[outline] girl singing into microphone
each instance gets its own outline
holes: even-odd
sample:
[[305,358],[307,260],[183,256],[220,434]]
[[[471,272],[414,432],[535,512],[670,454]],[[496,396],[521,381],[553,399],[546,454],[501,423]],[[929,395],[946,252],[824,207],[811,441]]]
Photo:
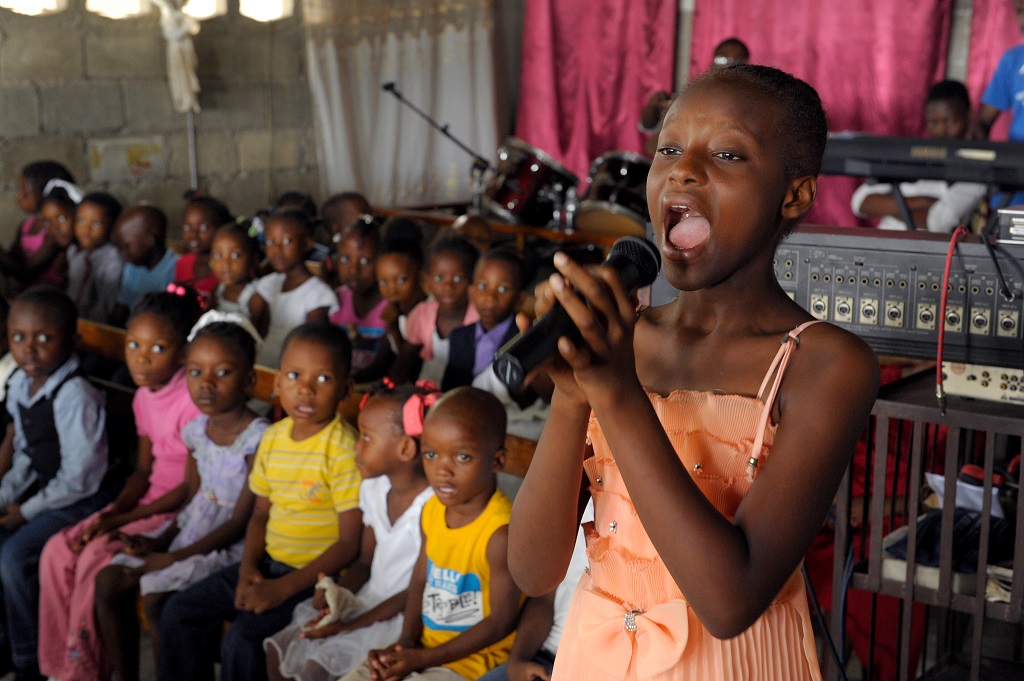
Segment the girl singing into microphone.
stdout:
[[879,369],[871,349],[850,333],[813,319],[784,293],[773,273],[773,257],[778,243],[813,205],[827,126],[819,98],[808,84],[770,67],[743,65],[705,74],[678,96],[666,115],[648,182],[648,201],[666,277],[680,293],[671,303],[639,313],[611,268],[588,271],[556,255],[557,272],[538,296],[538,313],[559,301],[582,332],[582,342],[559,341],[560,358],[548,367],[556,386],[549,418],[511,516],[509,561],[513,577],[529,596],[556,588],[569,563],[581,509],[592,494],[596,521],[585,526],[590,568],[577,587],[556,659],[553,679],[734,679],[777,681],[820,678],[799,564],[824,519],[876,395]]

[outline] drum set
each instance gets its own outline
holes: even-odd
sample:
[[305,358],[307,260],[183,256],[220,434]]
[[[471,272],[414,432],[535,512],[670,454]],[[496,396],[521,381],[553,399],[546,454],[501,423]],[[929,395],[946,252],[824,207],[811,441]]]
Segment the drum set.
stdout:
[[516,138],[509,138],[498,151],[499,165],[494,172],[489,162],[452,134],[448,124],[441,124],[403,96],[394,82],[384,82],[381,87],[473,158],[471,174],[473,179],[473,209],[485,209],[495,216],[511,224],[545,228],[561,232],[577,232],[612,237],[645,235],[649,216],[646,198],[646,182],[651,161],[642,155],[624,151],[609,152],[595,159],[591,167],[585,192],[578,197],[579,179],[547,153]]
[[483,190],[483,205],[493,215],[512,224],[550,228],[556,231],[586,233],[605,236],[644,236],[649,217],[646,196],[646,183],[651,161],[642,155],[625,151],[608,152],[594,160],[590,169],[586,190],[578,196],[579,179],[547,153],[516,138],[509,138],[498,151],[499,165]]
[[546,153],[512,136],[498,151],[498,169],[494,173],[488,162],[452,133],[449,125],[439,123],[400,92],[393,82],[380,84],[382,88],[473,158],[473,210],[483,209],[507,222],[565,232],[578,231],[604,237],[643,237],[649,217],[647,210],[647,173],[650,169],[650,160],[633,152],[610,152],[594,160],[583,196],[577,196],[581,180]]

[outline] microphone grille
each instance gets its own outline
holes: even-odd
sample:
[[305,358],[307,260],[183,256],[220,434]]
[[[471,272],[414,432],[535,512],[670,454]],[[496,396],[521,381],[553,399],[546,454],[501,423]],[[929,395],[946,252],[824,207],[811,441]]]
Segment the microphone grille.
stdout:
[[654,282],[660,269],[661,263],[660,254],[656,246],[646,239],[633,236],[627,236],[619,239],[614,243],[609,252],[608,258],[619,257],[628,259],[636,266],[640,277],[637,288],[647,286]]

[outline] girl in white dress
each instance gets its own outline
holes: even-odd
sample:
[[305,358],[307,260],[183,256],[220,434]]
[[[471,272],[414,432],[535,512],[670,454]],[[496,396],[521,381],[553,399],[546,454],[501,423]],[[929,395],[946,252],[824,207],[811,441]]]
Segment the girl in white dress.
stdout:
[[420,512],[433,493],[422,470],[418,442],[425,410],[437,395],[428,387],[404,386],[367,397],[358,416],[359,437],[356,446],[356,464],[362,476],[359,505],[363,515],[363,536],[359,558],[338,581],[342,597],[328,597],[319,586],[314,597],[295,607],[292,624],[264,641],[270,681],[286,679],[321,681],[338,678],[365,660],[369,651],[395,643],[401,632],[408,585],[421,546]]
[[258,243],[250,237],[244,227],[235,223],[230,223],[219,228],[215,234],[210,255],[210,267],[219,280],[212,297],[211,308],[226,313],[235,313],[251,320],[253,315],[251,308],[251,302],[256,290],[255,276],[261,255]]
[[293,328],[307,322],[326,322],[331,314],[338,309],[338,301],[333,289],[309,272],[305,264],[305,258],[312,245],[313,225],[303,213],[292,210],[274,213],[267,219],[265,233],[265,247],[267,259],[274,271],[256,280],[255,292],[249,302],[252,321],[264,337],[257,354],[257,364],[277,369],[284,340]]

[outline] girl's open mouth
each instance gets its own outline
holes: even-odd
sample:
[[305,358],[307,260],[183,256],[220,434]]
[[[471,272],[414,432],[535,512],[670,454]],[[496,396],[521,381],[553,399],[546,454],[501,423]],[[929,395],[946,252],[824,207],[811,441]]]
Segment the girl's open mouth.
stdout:
[[698,246],[708,239],[710,232],[710,225],[708,220],[698,212],[684,205],[669,205],[665,211],[665,225],[666,241],[674,247],[681,250],[688,250]]

